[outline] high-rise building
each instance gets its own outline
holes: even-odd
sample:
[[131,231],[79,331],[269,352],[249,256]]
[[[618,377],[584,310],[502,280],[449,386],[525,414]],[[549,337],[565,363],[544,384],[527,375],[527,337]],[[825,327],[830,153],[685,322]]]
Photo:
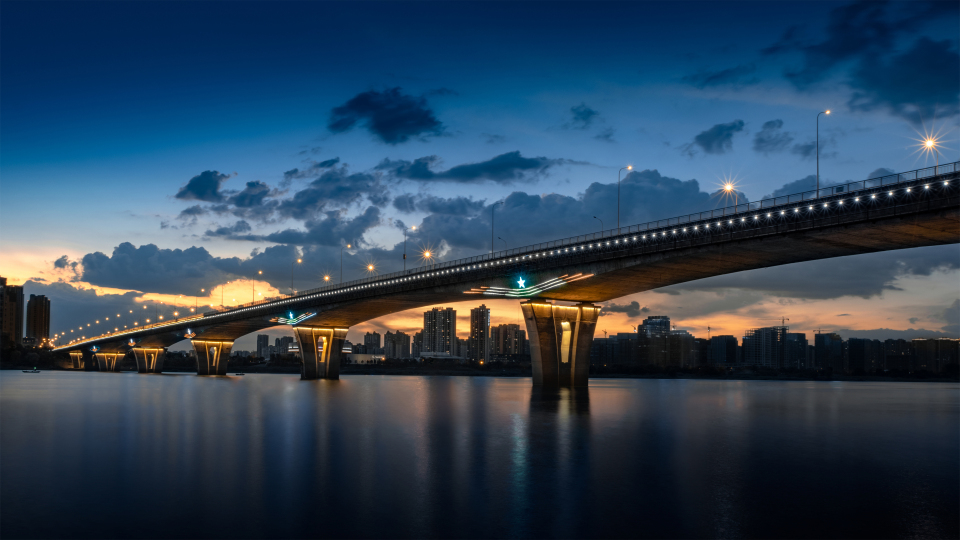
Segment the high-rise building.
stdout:
[[421,353],[445,353],[452,354],[452,341],[456,334],[456,311],[452,308],[435,308],[424,313],[424,324]]
[[640,365],[647,365],[667,366],[670,361],[670,342],[669,337],[671,329],[670,319],[666,316],[650,316],[645,319],[638,332],[637,353]]
[[7,278],[0,277],[0,333],[3,341],[9,340],[13,343],[18,345],[22,343],[23,333],[24,298],[22,286],[7,285]]
[[819,333],[815,335],[815,347],[816,367],[819,369],[832,368],[834,372],[844,372],[843,351],[843,340],[837,333]]
[[520,329],[519,325],[515,324],[501,324],[490,328],[491,345],[490,349],[492,354],[497,355],[519,355],[523,353],[525,337],[525,331]]
[[784,359],[784,346],[787,327],[783,326],[748,329],[743,337],[742,354],[742,360],[743,364],[777,368],[783,367]]
[[383,354],[383,350],[381,348],[381,334],[375,332],[367,332],[364,336],[364,349],[366,354]]
[[710,338],[710,363],[722,366],[732,366],[737,363],[738,349],[738,341],[736,337],[731,335],[719,335]]
[[416,332],[413,337],[412,341],[411,356],[415,359],[419,359],[423,351],[423,332]]
[[916,371],[942,372],[947,365],[957,364],[960,356],[960,340],[944,338],[936,339],[912,339],[912,346],[915,357]]
[[469,358],[472,360],[488,362],[490,354],[490,310],[484,304],[478,307],[470,310],[470,334],[468,343],[469,353]]
[[35,295],[31,294],[27,305],[26,328],[26,337],[32,338],[37,346],[41,345],[45,339],[49,338],[50,322],[50,301],[45,295]]
[[256,356],[263,358],[268,358],[267,353],[267,348],[269,345],[269,335],[263,334],[257,335]]
[[879,370],[882,371],[884,363],[884,355],[883,344],[878,340],[874,340],[854,338],[847,339],[847,346],[848,366],[850,370],[862,370],[866,373],[872,373]]
[[807,361],[807,354],[808,342],[804,333],[786,333],[784,337],[783,362],[782,368],[802,369],[808,368]]
[[683,367],[694,367],[696,359],[695,356],[695,338],[687,330],[672,330],[668,337],[668,365]]
[[384,336],[384,354],[386,358],[395,359],[402,359],[410,357],[410,349],[411,341],[410,336],[401,331],[396,331],[394,334],[388,331]]
[[913,369],[914,359],[914,351],[911,343],[901,339],[886,339],[883,344],[884,364],[883,368],[886,370],[903,371],[909,371]]
[[290,336],[286,336],[281,338],[276,338],[275,341],[274,352],[281,354],[285,354],[289,352],[289,347],[294,342],[294,338]]

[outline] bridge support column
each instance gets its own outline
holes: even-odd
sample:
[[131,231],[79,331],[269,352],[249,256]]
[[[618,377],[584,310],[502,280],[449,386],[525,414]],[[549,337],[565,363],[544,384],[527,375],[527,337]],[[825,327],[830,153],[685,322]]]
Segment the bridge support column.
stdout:
[[84,354],[80,351],[70,351],[69,353],[71,360],[73,369],[84,369]]
[[210,340],[190,340],[197,356],[197,375],[227,375],[227,365],[232,347],[234,341]]
[[328,379],[339,379],[339,375],[343,344],[346,338],[348,328],[298,327],[293,327],[299,346],[301,357],[301,380]]
[[126,353],[116,352],[98,352],[94,354],[98,367],[100,372],[115,372],[119,371],[119,363],[124,357]]
[[581,303],[575,306],[559,306],[544,302],[529,301],[521,304],[530,346],[532,365],[533,385],[547,387],[570,387],[587,386],[589,377],[589,355],[600,307],[589,303]]
[[163,361],[164,361],[165,349],[159,348],[141,348],[137,347],[132,349],[136,360],[137,368],[139,373],[162,373]]

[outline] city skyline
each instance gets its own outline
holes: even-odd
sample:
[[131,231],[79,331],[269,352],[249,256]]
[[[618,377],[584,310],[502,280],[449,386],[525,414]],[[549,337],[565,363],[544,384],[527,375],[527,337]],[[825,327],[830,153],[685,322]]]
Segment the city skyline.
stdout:
[[[721,186],[733,180],[739,200],[813,189],[817,170],[823,186],[959,159],[957,88],[937,71],[958,61],[951,3],[902,3],[751,4],[751,16],[713,4],[697,4],[705,16],[686,29],[703,37],[695,41],[657,29],[608,33],[592,26],[574,49],[538,47],[536,38],[551,34],[530,5],[510,12],[523,33],[511,34],[469,69],[451,67],[482,35],[482,23],[445,38],[450,50],[438,57],[422,53],[423,44],[397,38],[389,8],[361,17],[379,44],[394,43],[403,54],[376,62],[355,46],[334,59],[321,55],[283,92],[262,82],[277,69],[300,73],[286,61],[274,66],[246,50],[225,48],[203,36],[190,49],[153,47],[162,35],[124,36],[136,58],[110,46],[120,30],[107,26],[97,8],[64,8],[56,18],[4,28],[2,157],[4,173],[0,275],[52,300],[54,333],[141,308],[145,300],[183,306],[230,305],[338,281],[342,262],[346,279],[464,256],[560,237],[628,224],[731,204]],[[702,335],[708,326],[735,335],[763,320],[789,317],[794,328],[871,336],[959,336],[958,250],[949,245],[810,262],[721,276],[607,301],[598,329],[624,332],[650,312],[670,312],[680,327]],[[274,59],[290,48],[314,52],[331,42],[356,45],[356,6],[287,5],[270,15],[289,23],[320,14],[343,22],[316,45],[294,32],[267,43],[264,54]],[[425,10],[419,24],[434,31],[453,19],[498,20],[504,7],[463,4]],[[664,3],[598,7],[589,18],[681,18],[680,8]],[[189,20],[148,5],[123,5],[121,15],[151,17],[184,32],[215,15],[196,9]],[[418,309],[369,321],[352,328],[350,337],[375,329],[412,329]],[[584,22],[574,5],[552,12],[551,24],[571,32]],[[491,300],[493,322],[512,323],[514,307]],[[193,58],[195,49],[223,56],[214,73]],[[244,85],[227,83],[241,64],[258,75]],[[71,61],[55,85],[39,67]],[[228,15],[235,24],[245,25],[259,16],[241,7]],[[910,76],[909,93],[895,83],[910,65],[929,66]],[[25,21],[35,7],[18,3],[8,13]],[[102,40],[72,39],[79,22]],[[45,47],[22,49],[26,34],[44,37]],[[820,160],[815,160],[817,114],[828,108],[832,114],[819,120]],[[939,137],[939,153],[922,151],[925,137]],[[558,212],[568,216],[559,228],[548,219]],[[884,81],[870,76],[870,67],[884,70]],[[523,63],[511,55],[518,46],[526,52]],[[133,110],[144,122],[131,125]],[[377,66],[362,73],[351,66]],[[78,98],[94,105],[75,108]],[[846,36],[862,45],[850,49]],[[191,106],[203,113],[184,116]]]

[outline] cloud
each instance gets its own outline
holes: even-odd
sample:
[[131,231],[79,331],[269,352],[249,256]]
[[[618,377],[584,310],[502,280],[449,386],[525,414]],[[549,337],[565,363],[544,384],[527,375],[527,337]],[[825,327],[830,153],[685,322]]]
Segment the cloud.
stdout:
[[431,168],[440,161],[436,155],[419,158],[412,161],[384,159],[376,168],[398,178],[422,181],[445,181],[461,183],[476,183],[488,181],[505,184],[523,181],[531,181],[544,174],[552,167],[563,164],[580,164],[573,161],[561,159],[552,159],[544,157],[523,157],[519,151],[515,151],[502,154],[483,162],[458,165],[444,171],[435,171]]
[[732,122],[721,124],[717,124],[695,136],[693,142],[684,145],[684,153],[690,155],[694,154],[694,145],[699,147],[705,152],[709,154],[722,154],[728,151],[732,150],[732,139],[734,134],[743,131],[745,123],[741,120],[736,120]]
[[258,181],[246,182],[246,187],[240,192],[230,197],[229,202],[235,206],[243,208],[248,208],[261,205],[264,199],[270,192],[270,188],[265,183]]
[[[768,199],[810,191],[816,189],[816,175],[809,175],[803,178],[786,183],[782,187],[775,189],[772,193],[761,197],[764,199]],[[822,183],[821,186],[822,187],[828,184]]]
[[58,269],[63,269],[67,267],[67,266],[71,264],[67,256],[63,255],[54,262],[54,267]]
[[110,257],[100,252],[87,254],[82,259],[82,280],[93,285],[130,290],[158,292],[174,294],[207,288],[216,283],[223,282],[239,263],[239,259],[216,259],[204,248],[193,247],[186,249],[161,249],[153,244],[142,245],[138,248],[126,241],[115,248]]
[[203,172],[189,180],[187,184],[181,188],[175,196],[176,198],[186,200],[196,200],[208,202],[223,202],[224,196],[219,190],[222,183],[232,175],[222,174],[217,171],[212,171],[208,170]]
[[314,163],[307,168],[301,171],[298,167],[291,170],[284,172],[284,180],[289,181],[293,179],[308,178],[312,178],[322,174],[324,170],[336,166],[340,161],[339,157],[334,158]]
[[571,120],[562,126],[566,129],[578,129],[583,130],[589,128],[595,120],[599,119],[599,112],[589,107],[584,103],[570,108]]
[[612,128],[607,128],[594,136],[594,139],[600,140],[600,141],[612,143],[617,142],[612,138],[616,131]]
[[885,176],[895,174],[894,170],[887,168],[882,167],[876,169],[867,175],[867,179],[879,178]]
[[229,239],[249,239],[250,237],[243,234],[248,233],[253,229],[245,220],[240,220],[233,225],[228,227],[220,227],[215,230],[207,230],[204,234],[204,236],[209,238],[216,237],[221,237]]
[[506,141],[506,137],[501,135],[495,134],[482,133],[481,135],[485,140],[486,144],[498,144],[502,143]]
[[377,177],[373,175],[362,173],[349,174],[345,167],[329,169],[305,188],[295,193],[292,198],[280,201],[276,211],[282,216],[302,220],[310,220],[330,205],[347,205],[358,202],[365,196],[377,198],[385,195]]
[[[85,288],[61,281],[50,283],[43,283],[33,280],[27,280],[23,286],[25,295],[35,294],[46,296],[54,307],[51,311],[50,330],[54,333],[66,330],[67,340],[84,335],[91,336],[103,329],[92,329],[98,318],[105,329],[108,325],[111,330],[115,327],[123,328],[125,324],[132,326],[133,316],[129,314],[129,310],[142,311],[142,304],[135,302],[140,293],[132,292],[121,294],[112,294],[98,293],[94,288]],[[88,322],[93,323],[90,329],[79,330],[79,326]],[[111,317],[108,322],[104,317]],[[118,314],[122,315],[118,318],[114,317]],[[72,328],[74,333],[69,333]]]
[[716,71],[708,71],[702,70],[695,74],[683,77],[681,81],[701,89],[709,87],[713,87],[727,85],[751,85],[760,82],[756,77],[748,77],[756,71],[756,66],[752,63]]
[[917,39],[912,48],[900,55],[893,56],[887,60],[877,57],[866,58],[853,73],[850,83],[855,92],[847,103],[851,110],[860,111],[884,110],[920,126],[924,119],[956,116],[960,111],[960,78],[943,74],[960,72],[960,56],[949,40],[935,41],[926,38]]
[[960,334],[960,299],[956,299],[950,306],[943,311],[941,318],[949,324],[942,327],[941,330],[956,335]]
[[[838,334],[844,339],[856,338],[861,339],[876,339],[882,341],[888,339],[903,339],[908,341],[921,338],[929,339],[942,338],[956,338],[958,333],[952,332],[944,332],[920,328],[920,329],[897,330],[885,328],[861,330],[857,329],[841,328],[836,328],[828,330]],[[828,331],[825,327],[823,331]]]
[[427,213],[465,215],[471,215],[476,213],[484,207],[484,201],[462,196],[447,198],[432,196],[417,196],[406,194],[393,199],[393,207],[405,213],[411,213],[418,210]]
[[880,296],[884,291],[899,290],[896,284],[897,279],[907,276],[928,276],[935,272],[956,272],[960,267],[960,254],[955,246],[933,246],[927,247],[810,261],[719,276],[659,289],[656,292],[671,293],[688,290],[715,290],[733,288],[756,291],[782,297],[809,299],[827,299],[848,296],[866,298]]
[[411,213],[417,210],[417,196],[409,194],[403,194],[394,198],[393,203],[394,208],[404,213]]
[[194,205],[181,211],[177,218],[184,220],[193,219],[208,212],[207,209],[199,205]]
[[403,94],[399,87],[378,91],[372,90],[358,94],[342,105],[332,109],[327,128],[334,133],[341,133],[349,130],[361,123],[367,130],[384,143],[394,145],[408,141],[412,137],[423,137],[441,135],[445,128],[428,106],[425,98]]
[[884,110],[919,125],[922,120],[956,115],[959,111],[960,81],[955,77],[943,77],[942,73],[956,73],[960,67],[960,58],[950,41],[936,41],[920,36],[906,52],[899,50],[903,38],[929,22],[958,19],[960,11],[956,2],[928,2],[894,3],[861,1],[832,9],[823,40],[808,42],[800,39],[797,28],[791,28],[778,43],[763,50],[766,55],[798,53],[802,65],[785,70],[784,76],[799,90],[808,90],[812,85],[834,78],[841,67],[846,67],[845,81],[854,91],[848,103],[849,109],[863,111]]
[[343,213],[338,211],[331,211],[325,212],[322,218],[305,221],[305,230],[289,229],[266,235],[258,238],[263,240],[282,244],[303,245],[336,246],[346,243],[356,243],[370,229],[380,224],[380,209],[374,206],[370,206],[361,214],[351,219],[345,219]]
[[611,302],[603,306],[600,315],[602,316],[609,315],[613,313],[624,313],[630,318],[638,317],[645,313],[649,313],[651,310],[647,307],[641,307],[637,301],[633,301],[628,304],[618,304]]
[[782,130],[783,125],[783,121],[779,119],[775,119],[764,123],[760,132],[755,134],[753,145],[753,149],[760,153],[767,154],[781,152],[787,149],[790,145],[794,138],[792,134]]
[[917,317],[912,317],[908,319],[908,322],[911,324],[915,324],[921,319]]

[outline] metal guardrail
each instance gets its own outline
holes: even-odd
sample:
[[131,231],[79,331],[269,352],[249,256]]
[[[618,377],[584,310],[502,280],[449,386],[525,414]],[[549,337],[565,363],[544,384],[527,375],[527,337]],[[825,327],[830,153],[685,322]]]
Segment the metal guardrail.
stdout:
[[[343,283],[302,291],[294,295],[283,295],[240,305],[224,311],[211,311],[174,321],[167,321],[97,336],[81,341],[85,343],[118,335],[124,335],[218,315],[223,315],[253,307],[266,306],[322,293],[346,291],[367,285],[408,277],[434,273],[440,270],[492,262],[538,252],[620,236],[646,232],[684,224],[713,220],[801,202],[834,197],[865,190],[916,181],[941,175],[960,172],[960,161],[941,165],[854,182],[823,187],[818,191],[814,190],[686,215],[582,235],[466,258],[436,263],[407,270],[363,278]],[[62,347],[77,346],[76,342]]]

